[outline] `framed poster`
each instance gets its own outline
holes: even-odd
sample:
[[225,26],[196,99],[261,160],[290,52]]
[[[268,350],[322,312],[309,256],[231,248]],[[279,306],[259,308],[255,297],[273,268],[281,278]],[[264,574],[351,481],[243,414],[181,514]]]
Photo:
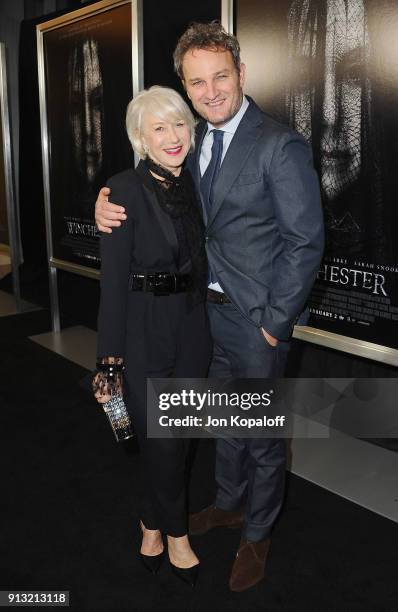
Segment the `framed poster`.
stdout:
[[[4,121],[0,120],[0,245],[9,245],[8,219],[7,208],[7,199],[6,176],[6,170],[4,152],[4,144],[3,131],[4,133],[3,125]],[[3,114],[2,110],[3,108],[3,103],[1,98],[0,101],[0,118]],[[0,66],[0,72],[2,72],[2,68]]]
[[133,154],[125,129],[125,113],[128,102],[140,87],[141,67],[139,52],[139,19],[136,1],[126,0],[119,1],[105,0],[38,25],[37,30],[39,82],[48,256],[50,267],[63,269],[88,276],[99,277],[99,237],[94,220],[95,201],[99,190],[109,177],[133,164]]
[[19,267],[21,260],[21,249],[16,199],[15,192],[11,129],[11,116],[9,102],[8,88],[6,47],[4,43],[0,42],[0,243],[11,259],[12,285],[17,311],[21,310],[20,290]]
[[301,133],[312,145],[315,165],[320,181],[326,229],[326,246],[324,258],[309,303],[311,314],[309,327],[295,327],[295,337],[398,366],[398,242],[395,238],[398,216],[396,197],[398,186],[398,74],[396,58],[396,42],[398,38],[398,4],[391,0],[236,0],[234,6],[237,37],[241,43],[242,58],[247,67],[246,90],[263,110]]

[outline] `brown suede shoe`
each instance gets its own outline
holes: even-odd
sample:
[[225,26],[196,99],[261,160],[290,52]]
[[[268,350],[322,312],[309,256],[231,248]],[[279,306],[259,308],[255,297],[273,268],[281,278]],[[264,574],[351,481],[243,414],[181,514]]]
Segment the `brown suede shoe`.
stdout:
[[236,511],[228,511],[220,509],[213,505],[206,508],[200,512],[189,515],[189,534],[194,535],[202,535],[215,527],[219,527],[237,528],[242,526],[243,520],[243,513]]
[[266,539],[258,542],[252,542],[245,540],[241,541],[232,569],[229,585],[231,590],[237,592],[243,591],[253,586],[263,579],[264,575],[265,566],[270,544],[270,539]]

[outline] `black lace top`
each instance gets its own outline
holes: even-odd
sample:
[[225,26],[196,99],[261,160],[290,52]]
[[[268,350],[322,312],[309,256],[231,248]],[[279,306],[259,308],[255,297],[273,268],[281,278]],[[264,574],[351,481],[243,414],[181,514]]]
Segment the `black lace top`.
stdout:
[[153,178],[160,206],[171,218],[176,233],[179,246],[179,252],[177,266],[180,272],[191,274],[193,279],[192,289],[189,293],[189,304],[193,306],[205,300],[207,288],[207,260],[204,245],[204,227],[201,214],[197,200],[194,185],[190,173],[185,170],[177,177],[149,158],[145,158],[145,163],[148,169],[162,179]]

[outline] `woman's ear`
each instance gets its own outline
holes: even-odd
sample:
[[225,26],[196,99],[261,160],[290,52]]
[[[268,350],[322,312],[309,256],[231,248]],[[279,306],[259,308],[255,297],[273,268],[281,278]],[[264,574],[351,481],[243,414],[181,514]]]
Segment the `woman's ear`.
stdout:
[[141,133],[137,130],[135,133],[135,137],[136,139],[141,145],[142,150],[147,154],[149,148],[142,133]]

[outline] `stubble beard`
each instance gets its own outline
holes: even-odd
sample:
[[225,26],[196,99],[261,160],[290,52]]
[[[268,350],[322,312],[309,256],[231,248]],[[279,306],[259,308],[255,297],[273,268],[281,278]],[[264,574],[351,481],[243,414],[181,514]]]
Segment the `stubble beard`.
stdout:
[[201,117],[204,120],[210,123],[216,128],[221,127],[230,121],[238,112],[241,107],[243,100],[243,91],[241,88],[240,92],[239,99],[237,103],[231,111],[229,115],[221,120],[216,122],[212,121],[210,116],[206,116],[199,111],[199,109],[195,109]]

